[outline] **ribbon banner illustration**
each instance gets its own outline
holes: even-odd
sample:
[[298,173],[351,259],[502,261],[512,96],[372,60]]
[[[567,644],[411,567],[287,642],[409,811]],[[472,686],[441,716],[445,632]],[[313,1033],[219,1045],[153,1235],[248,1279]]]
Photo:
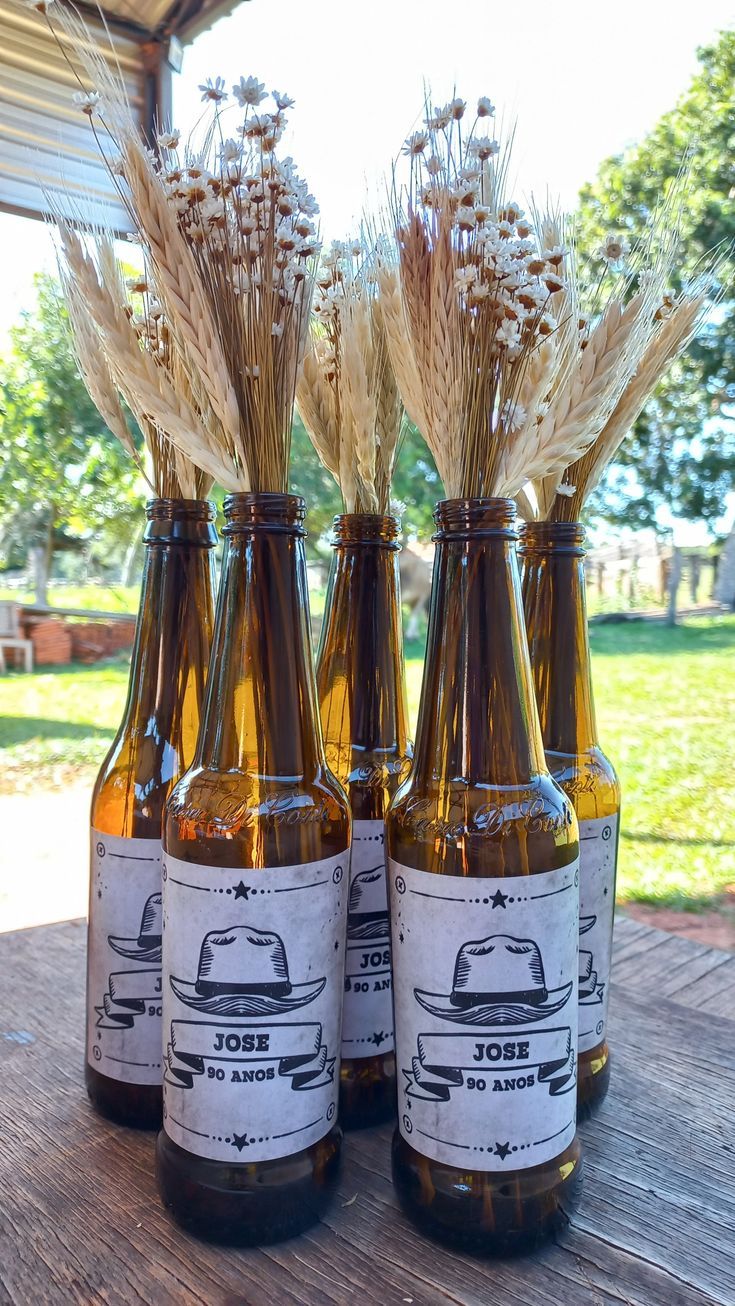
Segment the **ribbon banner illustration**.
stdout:
[[137,1017],[153,1017],[160,1020],[161,1012],[161,972],[149,969],[110,974],[108,980],[109,990],[103,995],[103,1006],[95,1007],[98,1017],[95,1027],[103,1029],[132,1029]]
[[203,1076],[209,1066],[222,1068],[222,1063],[242,1065],[243,1069],[236,1072],[243,1080],[281,1077],[290,1079],[292,1090],[315,1089],[334,1082],[335,1058],[329,1058],[327,1046],[322,1043],[322,1025],[317,1023],[301,1024],[224,1024],[173,1020],[169,1044],[165,1057],[165,1080],[169,1085],[186,1089],[193,1089],[197,1076]]
[[477,1074],[524,1075],[537,1070],[538,1082],[547,1086],[551,1097],[571,1091],[576,1086],[575,1067],[576,1057],[569,1028],[524,1033],[522,1037],[515,1035],[509,1038],[507,1030],[490,1031],[484,1030],[471,1034],[418,1034],[418,1055],[412,1059],[412,1071],[404,1071],[408,1081],[407,1092],[409,1097],[432,1101],[449,1101],[452,1089],[463,1087],[465,1073]]

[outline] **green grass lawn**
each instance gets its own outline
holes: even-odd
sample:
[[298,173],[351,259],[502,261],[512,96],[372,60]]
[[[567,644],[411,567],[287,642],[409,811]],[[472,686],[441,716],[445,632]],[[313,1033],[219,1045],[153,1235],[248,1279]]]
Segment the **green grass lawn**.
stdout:
[[[735,720],[735,616],[693,619],[672,630],[646,622],[592,627],[595,685],[601,744],[618,769],[623,788],[619,897],[662,905],[700,909],[717,901],[727,885],[735,884],[735,791],[731,742]],[[62,783],[85,767],[90,781],[112,737],[124,706],[127,666],[122,660],[90,668],[76,667],[0,677],[0,790],[8,792]],[[421,650],[411,647],[407,664],[410,709],[415,721],[421,682]]]
[[[125,586],[79,585],[55,585],[49,585],[48,598],[49,606],[65,609],[79,609],[136,614],[140,596],[140,585]],[[12,589],[0,587],[0,601],[10,601],[22,604],[32,604],[34,600],[33,592],[29,589]]]

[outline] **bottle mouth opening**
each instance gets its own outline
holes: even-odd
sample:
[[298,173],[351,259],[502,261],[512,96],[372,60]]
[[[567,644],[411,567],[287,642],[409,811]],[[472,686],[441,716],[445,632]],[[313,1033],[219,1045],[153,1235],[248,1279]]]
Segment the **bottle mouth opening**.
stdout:
[[395,551],[400,548],[399,538],[401,527],[400,519],[390,514],[344,513],[336,515],[333,521],[333,530],[332,543],[334,547],[349,545],[372,545]]
[[520,530],[519,552],[525,556],[548,553],[558,555],[584,556],[586,552],[586,528],[579,522],[553,521],[524,522]]
[[434,519],[437,529],[433,537],[434,541],[448,541],[454,539],[492,537],[517,540],[517,512],[514,500],[502,497],[478,497],[476,498],[450,499],[440,501],[434,509]]
[[145,510],[147,521],[193,521],[214,522],[216,518],[216,509],[214,504],[207,500],[179,498],[154,498],[147,501]]
[[146,506],[146,526],[143,537],[144,545],[177,545],[195,547],[213,548],[217,542],[215,505],[207,500],[162,498],[149,500]]
[[224,502],[224,512],[226,523],[221,532],[226,535],[262,530],[304,536],[306,532],[303,525],[306,509],[303,497],[286,493],[266,492],[240,492],[227,495]]

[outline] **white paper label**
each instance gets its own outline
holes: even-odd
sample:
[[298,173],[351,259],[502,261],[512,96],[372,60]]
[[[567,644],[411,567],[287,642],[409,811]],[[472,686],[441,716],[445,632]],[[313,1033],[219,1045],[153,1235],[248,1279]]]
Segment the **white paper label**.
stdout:
[[399,1090],[399,1131],[419,1153],[464,1170],[515,1171],[541,1164],[561,1154],[574,1138],[576,1113],[578,862],[556,871],[530,877],[479,879],[427,874],[391,861],[389,871],[395,995],[396,1053]]
[[211,1159],[245,1163],[291,1155],[315,1143],[333,1127],[337,1108],[348,886],[349,849],[342,855],[298,866],[260,870],[215,868],[164,856],[164,1128],[172,1140],[188,1151]]
[[579,822],[580,842],[580,924],[579,959],[579,1051],[584,1052],[598,1047],[605,1039],[610,981],[615,892],[618,815]]
[[342,1038],[342,1054],[345,1059],[360,1059],[390,1052],[394,1048],[390,934],[385,863],[384,824],[383,820],[357,820],[353,822],[350,888],[348,907],[347,945]]
[[106,1076],[124,1083],[154,1085],[161,1084],[162,1068],[161,974],[162,926],[161,885],[161,840],[123,838],[92,830],[87,989],[87,1059],[91,1066]]

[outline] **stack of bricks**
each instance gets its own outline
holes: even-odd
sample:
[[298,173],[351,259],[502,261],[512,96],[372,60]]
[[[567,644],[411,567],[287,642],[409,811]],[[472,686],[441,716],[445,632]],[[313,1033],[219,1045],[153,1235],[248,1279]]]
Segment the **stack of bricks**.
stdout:
[[34,665],[59,665],[68,664],[72,658],[72,638],[67,623],[57,618],[44,618],[30,624],[30,635],[33,645]]
[[135,618],[120,620],[70,620],[59,617],[36,616],[30,608],[21,614],[21,623],[24,637],[32,640],[34,652],[34,665],[43,666],[68,664],[73,661],[90,664],[132,647],[135,631]]
[[113,621],[109,622],[95,621],[86,622],[78,621],[69,624],[72,643],[72,660],[84,663],[92,663],[132,646],[135,630],[135,621],[133,617],[128,621]]

